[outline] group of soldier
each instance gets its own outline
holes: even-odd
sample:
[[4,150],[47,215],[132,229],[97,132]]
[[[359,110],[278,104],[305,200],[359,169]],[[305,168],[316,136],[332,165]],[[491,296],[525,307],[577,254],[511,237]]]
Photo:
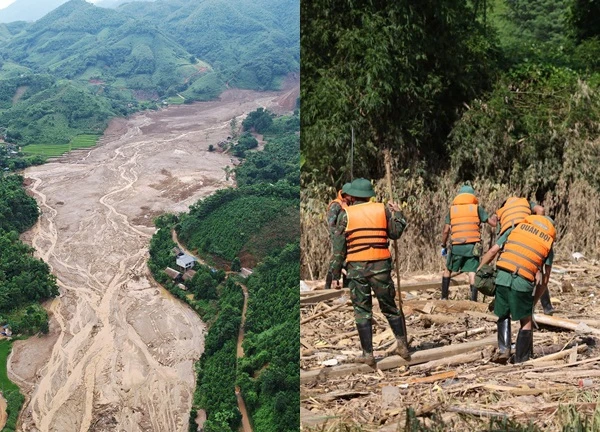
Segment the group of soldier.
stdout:
[[[515,344],[514,363],[526,362],[533,353],[532,315],[536,302],[540,300],[546,314],[553,314],[548,287],[553,257],[553,244],[557,235],[553,220],[546,215],[543,207],[522,197],[510,196],[491,217],[480,204],[472,187],[463,185],[449,207],[442,233],[441,254],[446,260],[441,287],[441,299],[448,299],[452,272],[468,273],[470,287],[469,300],[477,301],[480,281],[484,278],[484,271],[492,270],[489,282],[493,285],[494,299],[490,305],[497,317],[498,349],[491,360],[505,364],[511,357],[511,320],[520,321],[520,327]],[[373,352],[372,323],[372,291],[377,298],[382,312],[388,321],[397,341],[396,353],[408,361],[410,357],[404,314],[395,302],[396,290],[391,276],[392,260],[388,242],[399,238],[407,226],[406,220],[397,204],[390,202],[386,205],[375,201],[375,193],[370,180],[360,178],[344,185],[327,209],[327,219],[332,245],[332,257],[328,273],[335,288],[339,288],[343,271],[349,286],[362,353],[356,360],[377,367]],[[498,240],[482,257],[481,227],[485,223],[496,229]],[[489,267],[495,258],[495,266]]]

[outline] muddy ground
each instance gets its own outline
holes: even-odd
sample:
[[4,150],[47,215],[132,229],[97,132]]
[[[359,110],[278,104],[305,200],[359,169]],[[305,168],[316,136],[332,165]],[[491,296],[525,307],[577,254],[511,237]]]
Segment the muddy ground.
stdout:
[[281,112],[293,108],[289,103],[298,92],[297,80],[285,91],[275,93],[229,90],[217,101],[179,106],[113,121],[98,146],[91,150],[73,152],[60,160],[26,170],[25,177],[42,213],[39,223],[23,237],[51,267],[58,280],[61,295],[46,305],[51,317],[49,335],[15,342],[8,365],[10,377],[24,390],[26,400],[21,416],[21,431],[186,431],[195,383],[193,364],[203,352],[204,326],[195,312],[171,296],[152,279],[146,266],[149,242],[153,233],[152,218],[163,212],[182,212],[197,200],[234,183],[226,178],[224,167],[231,164],[230,156],[206,150],[231,134],[229,121],[262,106]]
[[[579,323],[575,331],[539,323],[534,333],[534,361],[519,365],[499,365],[490,361],[496,349],[496,317],[488,312],[489,297],[484,303],[480,294],[478,303],[467,301],[469,286],[451,287],[450,301],[440,301],[439,274],[403,275],[403,286],[430,280],[436,287],[403,293],[403,303],[414,362],[409,367],[393,354],[395,342],[387,323],[374,300],[374,347],[380,370],[374,370],[365,365],[356,370],[353,359],[360,354],[360,344],[355,329],[352,309],[347,295],[317,302],[308,301],[309,297],[325,291],[301,292],[301,382],[301,421],[303,430],[331,431],[352,430],[347,425],[355,425],[362,431],[394,431],[405,430],[407,408],[412,407],[421,422],[445,431],[487,430],[492,422],[526,424],[530,421],[542,430],[557,431],[576,416],[588,416],[596,411],[600,393],[600,325],[599,314],[600,262],[587,260],[576,263],[569,261],[555,263],[550,285],[557,316]],[[473,348],[447,353],[429,362],[425,356],[439,350],[456,349],[475,343]],[[512,322],[512,340],[515,344],[519,323]],[[307,282],[304,288],[316,289],[322,286],[322,282]],[[547,319],[538,303],[535,313]],[[456,279],[466,281],[465,276],[460,274]]]

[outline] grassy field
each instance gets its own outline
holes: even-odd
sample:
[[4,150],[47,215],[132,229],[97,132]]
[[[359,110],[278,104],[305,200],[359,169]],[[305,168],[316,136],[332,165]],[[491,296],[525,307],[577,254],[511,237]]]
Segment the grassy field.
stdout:
[[179,105],[184,103],[185,99],[179,96],[174,96],[167,99],[165,100],[171,105]]
[[5,339],[0,340],[0,389],[4,392],[8,390],[18,390],[18,388],[13,382],[8,379],[7,372],[7,358],[10,353],[11,349],[11,342]]
[[85,135],[79,135],[73,138],[69,144],[31,144],[23,147],[23,153],[30,155],[39,155],[47,157],[57,157],[72,150],[84,148],[89,148],[94,146],[99,138],[99,135],[83,134]]

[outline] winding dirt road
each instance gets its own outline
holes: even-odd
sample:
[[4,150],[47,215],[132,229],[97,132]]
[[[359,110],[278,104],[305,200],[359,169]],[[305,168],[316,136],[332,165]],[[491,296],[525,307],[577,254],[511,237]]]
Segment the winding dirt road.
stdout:
[[230,135],[229,120],[263,106],[276,108],[283,96],[289,99],[289,92],[271,93],[231,90],[223,94],[220,101],[179,106],[156,112],[143,113],[126,120],[114,120],[98,147],[69,155],[60,161],[28,169],[25,175],[42,212],[39,223],[23,237],[52,268],[60,287],[60,297],[46,304],[51,316],[50,335],[15,342],[9,362],[9,376],[22,388],[27,398],[20,419],[20,429],[27,431],[186,431],[195,383],[193,364],[203,352],[204,326],[195,312],[169,295],[150,276],[146,266],[149,240],[154,231],[151,218],[161,213],[185,211],[192,202],[232,183],[225,179],[224,167],[230,163],[230,156],[206,151],[209,144],[214,144]]

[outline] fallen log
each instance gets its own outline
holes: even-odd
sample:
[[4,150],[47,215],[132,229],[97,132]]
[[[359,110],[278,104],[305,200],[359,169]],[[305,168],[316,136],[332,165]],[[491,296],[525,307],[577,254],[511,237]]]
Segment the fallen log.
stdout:
[[600,377],[600,369],[586,369],[584,370],[565,371],[555,372],[528,372],[524,374],[524,377],[530,379],[548,379],[557,378],[563,381],[570,379],[583,378]]
[[[421,351],[414,352],[409,362],[396,355],[385,358],[378,362],[377,367],[381,370],[386,370],[402,366],[419,364],[448,357],[478,349],[488,345],[497,346],[497,335],[491,335],[476,341],[439,347]],[[355,373],[363,373],[374,372],[368,365],[360,364],[347,364],[329,368],[321,368],[313,370],[300,372],[300,381],[302,384],[324,379],[349,375]]]
[[568,319],[551,316],[547,315],[539,314],[534,314],[533,317],[535,322],[539,324],[547,325],[551,326],[565,329],[575,331],[579,333],[600,335],[600,329],[593,328],[586,324],[582,322],[573,321]]
[[431,361],[411,367],[411,370],[416,371],[423,371],[433,369],[440,367],[446,367],[459,364],[466,364],[483,359],[483,351],[478,351],[470,353],[460,354],[436,360]]
[[450,412],[454,412],[462,414],[466,414],[471,415],[483,417],[495,417],[506,418],[509,416],[504,413],[500,413],[492,411],[479,409],[462,407],[458,406],[448,406],[445,410]]
[[530,360],[523,364],[535,364],[546,361],[551,361],[563,358],[569,356],[573,353],[580,353],[586,351],[588,347],[586,344],[575,346],[569,349]]
[[488,309],[488,303],[483,303],[475,302],[468,300],[409,300],[404,303],[405,306],[409,306],[414,310],[422,310],[428,304],[433,306],[433,311],[440,313],[455,313],[469,311],[473,311],[486,312]]

